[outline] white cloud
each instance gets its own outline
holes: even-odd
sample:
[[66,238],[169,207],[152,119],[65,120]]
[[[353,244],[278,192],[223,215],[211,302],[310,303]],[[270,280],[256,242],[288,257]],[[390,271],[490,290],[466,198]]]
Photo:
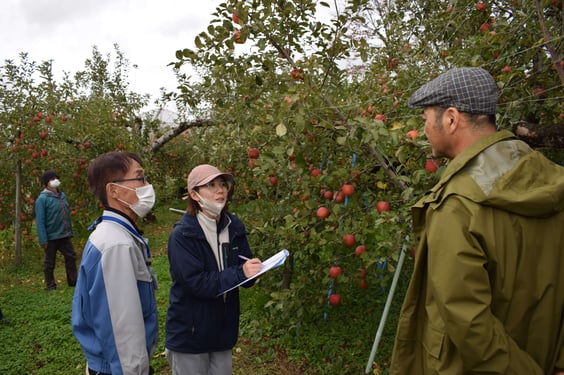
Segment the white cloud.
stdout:
[[23,52],[28,53],[29,60],[39,62],[52,60],[55,73],[65,71],[71,73],[83,69],[85,60],[91,57],[92,47],[96,46],[103,55],[114,52],[114,44],[118,45],[121,51],[130,62],[130,66],[138,66],[131,69],[129,80],[131,89],[139,93],[149,93],[154,97],[158,95],[161,86],[171,90],[177,85],[171,67],[166,66],[175,60],[175,50],[193,47],[194,37],[206,28],[213,12],[220,0],[203,0],[198,2],[181,0],[3,0],[0,15],[0,66],[7,58],[19,62],[19,53]]

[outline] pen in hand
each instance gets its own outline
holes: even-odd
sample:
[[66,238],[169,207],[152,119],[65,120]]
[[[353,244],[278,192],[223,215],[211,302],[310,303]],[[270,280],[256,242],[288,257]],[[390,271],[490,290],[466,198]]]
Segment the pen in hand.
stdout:
[[238,255],[239,258],[244,260],[248,260],[246,261],[250,260],[250,259],[242,255]]

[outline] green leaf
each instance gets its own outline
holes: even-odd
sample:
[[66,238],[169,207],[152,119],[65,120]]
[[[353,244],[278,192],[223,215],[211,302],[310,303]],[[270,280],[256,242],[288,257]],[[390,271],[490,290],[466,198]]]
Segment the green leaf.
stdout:
[[286,135],[287,134],[287,130],[286,126],[282,123],[279,123],[276,127],[276,132],[277,136],[281,137]]

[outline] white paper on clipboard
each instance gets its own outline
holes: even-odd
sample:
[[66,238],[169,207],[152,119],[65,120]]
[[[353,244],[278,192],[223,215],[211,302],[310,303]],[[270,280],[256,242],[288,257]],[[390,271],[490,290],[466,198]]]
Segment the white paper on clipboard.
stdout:
[[238,284],[218,294],[218,296],[226,293],[253,279],[258,277],[263,274],[273,269],[278,267],[284,263],[286,259],[289,255],[289,251],[287,249],[283,249],[275,254],[273,256],[262,262],[262,268],[260,272]]

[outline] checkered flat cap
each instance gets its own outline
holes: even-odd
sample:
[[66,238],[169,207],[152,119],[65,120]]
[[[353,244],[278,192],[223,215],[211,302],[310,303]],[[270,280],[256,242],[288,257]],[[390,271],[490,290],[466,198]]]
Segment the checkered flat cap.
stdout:
[[449,70],[421,87],[409,98],[408,103],[410,107],[414,108],[432,106],[437,106],[445,108],[453,107],[462,112],[466,112],[476,114],[495,114],[498,97],[498,91],[496,83],[493,77],[485,70],[481,68],[467,67],[450,69]]

